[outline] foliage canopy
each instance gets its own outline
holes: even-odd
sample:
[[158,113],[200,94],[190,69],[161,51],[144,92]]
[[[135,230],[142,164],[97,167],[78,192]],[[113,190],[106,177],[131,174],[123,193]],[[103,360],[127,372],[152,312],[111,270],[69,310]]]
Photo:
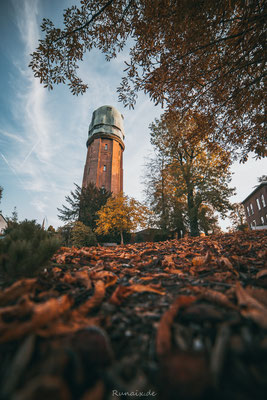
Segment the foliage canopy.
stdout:
[[182,114],[191,109],[209,113],[211,120],[217,120],[217,129],[213,132],[217,139],[232,146],[241,148],[244,161],[249,151],[255,151],[258,156],[266,156],[266,138],[264,126],[265,105],[264,100],[266,69],[265,35],[266,25],[265,0],[206,0],[202,1],[190,0],[171,1],[167,0],[81,0],[80,8],[75,5],[63,11],[64,25],[63,29],[56,28],[50,19],[44,19],[41,26],[44,36],[32,57],[30,64],[35,76],[47,87],[51,89],[57,83],[67,83],[73,95],[82,93],[88,88],[77,75],[78,64],[83,58],[85,53],[94,48],[100,49],[105,55],[107,60],[112,60],[128,43],[130,47],[130,61],[126,62],[125,74],[118,90],[120,101],[131,107],[135,104],[137,93],[143,90],[155,102],[166,106],[168,110],[177,110]]

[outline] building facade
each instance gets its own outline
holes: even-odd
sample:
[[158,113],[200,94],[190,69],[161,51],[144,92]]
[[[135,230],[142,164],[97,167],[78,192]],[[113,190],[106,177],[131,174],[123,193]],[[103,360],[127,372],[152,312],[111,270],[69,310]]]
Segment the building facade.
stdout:
[[93,112],[92,119],[89,128],[87,144],[87,156],[84,171],[82,187],[87,187],[90,182],[94,183],[97,187],[106,189],[114,194],[116,194],[123,191],[123,152],[125,147],[124,140],[123,116],[116,108],[107,105],[99,108]]
[[263,182],[257,186],[246,198],[242,203],[245,209],[246,217],[250,229],[263,229],[267,228],[267,182]]

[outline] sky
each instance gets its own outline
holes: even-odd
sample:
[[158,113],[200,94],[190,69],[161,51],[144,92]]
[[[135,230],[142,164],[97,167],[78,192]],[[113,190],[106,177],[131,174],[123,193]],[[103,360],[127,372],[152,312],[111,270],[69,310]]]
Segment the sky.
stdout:
[[[144,171],[144,163],[152,151],[149,139],[149,124],[163,112],[159,106],[155,106],[144,94],[140,94],[134,110],[129,110],[119,103],[116,89],[119,85],[127,57],[127,51],[120,54],[118,58],[108,63],[97,49],[89,53],[80,65],[79,76],[90,86],[85,95],[76,97],[72,95],[65,85],[56,86],[52,92],[43,88],[28,67],[31,52],[35,50],[41,35],[39,26],[43,18],[51,18],[57,27],[62,25],[62,10],[79,1],[73,0],[0,0],[0,7],[0,183],[4,190],[0,208],[4,217],[10,217],[16,206],[19,220],[34,219],[41,224],[44,219],[46,226],[52,225],[56,228],[64,223],[57,218],[57,208],[66,203],[65,198],[74,188],[74,183],[81,185],[87,149],[86,144],[88,129],[93,111],[103,105],[114,105],[124,116],[125,141],[124,162],[124,193],[142,201],[144,188],[141,182]],[[231,186],[235,186],[237,194],[230,199],[234,202],[240,202],[249,194],[257,183],[257,177],[267,173],[267,159],[257,161],[252,156],[246,164],[234,163],[232,169],[234,173]],[[230,223],[224,220],[221,225],[224,230]]]

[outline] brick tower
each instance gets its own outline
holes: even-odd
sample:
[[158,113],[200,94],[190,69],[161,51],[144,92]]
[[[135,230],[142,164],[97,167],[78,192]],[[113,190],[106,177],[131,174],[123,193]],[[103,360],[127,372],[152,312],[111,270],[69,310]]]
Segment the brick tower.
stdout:
[[123,161],[124,141],[123,116],[113,106],[102,106],[93,112],[92,118],[89,129],[87,144],[88,151],[85,165],[82,186],[86,188],[89,182],[93,182],[97,187],[103,188],[116,194],[123,190]]

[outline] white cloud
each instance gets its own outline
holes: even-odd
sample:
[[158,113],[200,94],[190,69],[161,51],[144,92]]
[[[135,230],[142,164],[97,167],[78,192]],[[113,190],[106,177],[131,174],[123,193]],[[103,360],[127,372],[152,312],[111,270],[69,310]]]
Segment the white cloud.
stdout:
[[6,130],[0,128],[0,133],[4,136],[17,142],[21,143],[25,143],[25,141],[20,135],[13,133],[9,132]]

